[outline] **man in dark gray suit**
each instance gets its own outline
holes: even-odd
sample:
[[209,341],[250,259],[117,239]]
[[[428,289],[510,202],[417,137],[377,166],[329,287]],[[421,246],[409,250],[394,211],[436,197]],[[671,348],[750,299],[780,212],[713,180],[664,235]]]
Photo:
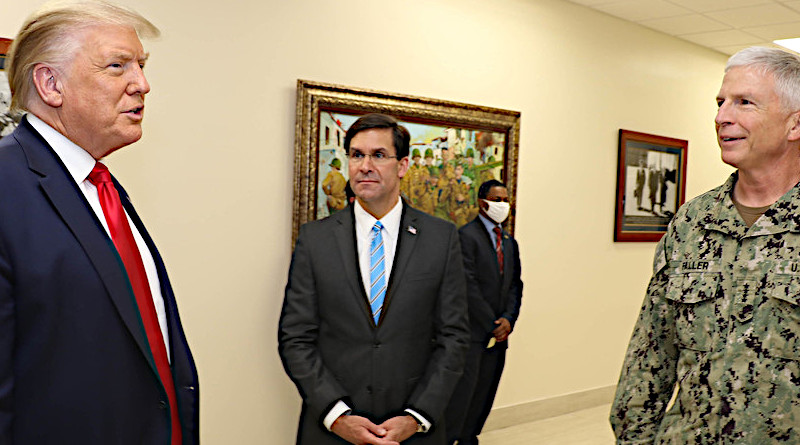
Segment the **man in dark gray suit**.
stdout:
[[467,282],[471,341],[462,378],[447,409],[448,441],[452,443],[457,440],[459,445],[477,445],[479,435],[490,412],[503,370],[509,337],[519,315],[523,288],[518,243],[501,227],[510,212],[507,187],[502,183],[493,179],[482,183],[478,191],[480,215],[459,230]]
[[451,224],[413,209],[400,199],[399,182],[408,169],[409,133],[393,117],[373,113],[357,120],[348,130],[344,141],[349,163],[349,182],[357,198],[351,207],[326,219],[309,223],[301,227],[291,264],[279,326],[279,351],[286,371],[304,399],[296,443],[315,445],[350,443],[388,445],[403,443],[440,445],[446,443],[443,413],[461,373],[469,340],[465,280],[457,229]]

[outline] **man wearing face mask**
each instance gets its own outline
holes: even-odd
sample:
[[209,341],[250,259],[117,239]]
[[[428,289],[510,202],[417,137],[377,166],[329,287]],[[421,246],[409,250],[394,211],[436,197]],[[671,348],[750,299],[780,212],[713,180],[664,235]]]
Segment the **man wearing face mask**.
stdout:
[[520,277],[521,273],[518,244],[501,226],[509,215],[510,207],[507,188],[502,182],[492,179],[483,183],[478,190],[480,212],[478,216],[459,230],[467,287],[471,340],[464,371],[447,409],[448,443],[452,444],[457,440],[459,445],[469,445],[478,444],[478,437],[491,409],[504,365],[508,340],[520,311],[523,284]]

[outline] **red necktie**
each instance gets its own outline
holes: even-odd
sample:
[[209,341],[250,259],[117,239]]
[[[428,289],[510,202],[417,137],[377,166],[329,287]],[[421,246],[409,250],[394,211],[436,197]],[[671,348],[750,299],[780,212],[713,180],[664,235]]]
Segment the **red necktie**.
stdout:
[[179,445],[183,442],[177,407],[175,388],[162,334],[156,313],[152,296],[143,263],[119,196],[106,166],[98,162],[93,169],[88,178],[97,188],[100,203],[114,244],[123,262],[133,289],[150,348],[161,380],[168,396],[172,427],[172,445]]
[[504,260],[502,246],[502,230],[498,227],[494,227],[494,232],[496,235],[496,243],[495,248],[500,272],[502,275],[504,268]]

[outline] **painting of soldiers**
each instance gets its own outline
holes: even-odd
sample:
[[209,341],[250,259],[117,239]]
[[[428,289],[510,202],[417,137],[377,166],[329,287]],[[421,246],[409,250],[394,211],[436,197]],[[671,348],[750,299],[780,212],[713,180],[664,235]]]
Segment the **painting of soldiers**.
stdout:
[[[505,134],[411,122],[402,122],[411,135],[409,168],[400,183],[400,193],[404,200],[413,207],[461,226],[475,218],[479,210],[476,203],[477,185],[490,179],[504,180]],[[344,189],[348,181],[346,168],[342,168],[340,140],[333,136],[346,130],[359,116],[354,114],[327,112],[320,115],[320,151],[329,162],[324,162],[321,153],[318,173],[320,178],[317,199],[325,199],[324,207],[320,209],[321,201],[317,206],[317,217],[321,218],[345,208],[347,204]]]

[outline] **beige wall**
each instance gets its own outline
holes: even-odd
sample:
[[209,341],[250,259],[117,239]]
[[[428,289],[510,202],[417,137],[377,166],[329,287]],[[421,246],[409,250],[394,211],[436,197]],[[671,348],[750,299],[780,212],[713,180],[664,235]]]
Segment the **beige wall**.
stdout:
[[[205,444],[292,443],[300,399],[282,369],[276,350],[276,328],[290,255],[295,83],[300,78],[506,108],[522,111],[517,238],[521,243],[525,298],[496,406],[507,406],[614,384],[631,329],[647,283],[654,244],[612,242],[618,128],[689,139],[688,198],[721,183],[731,170],[720,163],[713,130],[715,98],[726,56],[558,0],[262,1],[195,1],[124,0],[162,28],[163,37],[146,45],[152,54],[146,71],[154,91],[148,97],[144,140],[110,157],[112,167],[131,195],[165,257],[200,372],[202,401],[202,434]],[[0,14],[0,36],[11,37],[35,1],[5,3]]]

